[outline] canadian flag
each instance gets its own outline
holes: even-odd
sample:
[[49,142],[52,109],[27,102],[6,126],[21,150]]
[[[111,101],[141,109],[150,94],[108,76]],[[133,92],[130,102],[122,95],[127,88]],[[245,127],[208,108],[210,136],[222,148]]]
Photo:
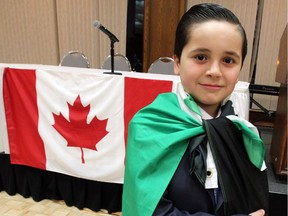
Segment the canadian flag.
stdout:
[[135,113],[144,106],[152,102],[159,93],[172,91],[173,81],[157,80],[114,75],[107,75],[100,73],[83,71],[71,72],[63,71],[5,68],[3,78],[3,94],[9,144],[11,164],[19,164],[61,173],[77,177],[105,182],[123,183],[125,151],[128,123]]

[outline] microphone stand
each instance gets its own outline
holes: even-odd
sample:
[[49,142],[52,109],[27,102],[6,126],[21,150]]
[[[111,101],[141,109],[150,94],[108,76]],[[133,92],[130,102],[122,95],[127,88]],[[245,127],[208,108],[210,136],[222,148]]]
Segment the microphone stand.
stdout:
[[111,72],[104,72],[104,74],[110,74],[114,75],[112,74],[118,75],[122,75],[122,73],[114,72],[114,43],[116,42],[113,38],[109,37],[110,39],[110,55],[111,59],[110,57],[111,61]]

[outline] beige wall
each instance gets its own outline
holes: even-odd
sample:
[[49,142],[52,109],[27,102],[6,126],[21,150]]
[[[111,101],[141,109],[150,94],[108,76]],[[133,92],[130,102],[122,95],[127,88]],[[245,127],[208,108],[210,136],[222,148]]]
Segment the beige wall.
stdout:
[[98,20],[108,29],[116,35],[121,42],[115,44],[115,52],[126,54],[126,28],[127,6],[127,0],[84,0],[17,0],[0,0],[0,62],[9,63],[20,63],[39,64],[58,65],[62,56],[70,50],[77,50],[83,52],[88,58],[91,67],[98,68],[104,60],[110,53],[110,41],[107,36],[98,29],[93,26],[93,21]]
[[115,53],[119,53],[126,54],[126,44],[127,0],[122,0],[118,1],[112,0],[56,0],[58,25],[59,51],[61,57],[70,50],[78,50],[84,52],[87,56],[90,62],[91,67],[99,68],[104,60],[110,53],[110,39],[102,32],[93,26],[93,20],[99,20],[101,24],[111,31],[120,41],[114,44]]
[[24,63],[55,64],[57,63],[59,59],[57,39],[57,25],[55,21],[56,14],[55,7],[55,2],[50,0],[20,0],[22,1],[14,0],[0,0],[0,62],[5,63]]
[[[279,83],[275,82],[277,67],[277,62],[280,45],[280,40],[285,28],[287,21],[287,0],[263,0],[263,12],[261,24],[261,28],[259,40],[259,47],[257,57],[257,64],[255,80],[255,84],[266,85],[279,86]],[[270,110],[276,110],[278,97],[277,96],[259,95],[255,95],[255,99],[261,103],[264,107]]]

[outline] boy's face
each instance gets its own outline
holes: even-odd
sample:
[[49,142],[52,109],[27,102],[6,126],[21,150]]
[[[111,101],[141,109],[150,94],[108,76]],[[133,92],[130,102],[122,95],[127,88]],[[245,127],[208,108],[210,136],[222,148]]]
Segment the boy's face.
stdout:
[[214,117],[217,114],[219,106],[223,100],[231,94],[237,82],[241,67],[242,55],[242,46],[243,40],[237,26],[223,21],[209,21],[202,23],[193,25],[192,29],[190,29],[190,39],[183,49],[180,60],[175,56],[174,68],[175,74],[180,75],[181,81],[185,89],[204,110]]

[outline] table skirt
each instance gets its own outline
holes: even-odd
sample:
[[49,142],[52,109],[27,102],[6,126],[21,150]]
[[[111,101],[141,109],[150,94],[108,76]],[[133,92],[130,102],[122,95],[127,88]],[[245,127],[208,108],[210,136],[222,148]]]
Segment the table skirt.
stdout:
[[30,197],[37,202],[44,199],[59,200],[64,200],[67,206],[74,206],[80,209],[88,208],[94,211],[98,211],[101,209],[106,209],[109,213],[121,211],[122,195],[123,184],[108,183],[100,182],[78,178],[54,172],[37,169],[31,167],[19,165],[14,165],[10,164],[10,158],[9,154],[0,154],[0,191],[5,191],[12,196],[18,193],[19,194],[26,198]]

